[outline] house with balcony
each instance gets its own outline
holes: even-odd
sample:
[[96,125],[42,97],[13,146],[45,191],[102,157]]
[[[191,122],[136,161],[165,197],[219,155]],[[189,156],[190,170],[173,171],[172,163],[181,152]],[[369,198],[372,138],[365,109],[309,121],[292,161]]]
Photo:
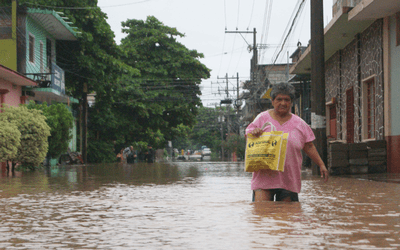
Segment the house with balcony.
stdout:
[[[354,173],[379,172],[400,173],[400,116],[400,105],[397,99],[400,94],[400,0],[334,0],[333,7],[333,18],[324,29],[325,58],[326,134],[330,141],[344,143],[331,152],[328,147],[328,167],[341,173]],[[290,70],[291,74],[305,75],[311,73],[311,53],[312,49],[309,45],[297,62]],[[342,159],[334,159],[340,155]],[[347,153],[342,150],[348,148]]]
[[[17,5],[15,0],[12,0],[12,6],[0,7],[0,54],[0,63],[9,69],[14,70],[32,80],[36,85],[25,86],[21,88],[21,103],[27,103],[32,100],[38,103],[46,102],[49,106],[53,103],[64,103],[71,111],[70,103],[78,103],[78,100],[65,94],[65,73],[63,69],[57,65],[56,43],[60,40],[77,41],[77,34],[66,17],[62,17],[62,13],[49,10],[29,8]],[[76,121],[73,130],[73,139],[70,144],[71,151],[76,151]]]

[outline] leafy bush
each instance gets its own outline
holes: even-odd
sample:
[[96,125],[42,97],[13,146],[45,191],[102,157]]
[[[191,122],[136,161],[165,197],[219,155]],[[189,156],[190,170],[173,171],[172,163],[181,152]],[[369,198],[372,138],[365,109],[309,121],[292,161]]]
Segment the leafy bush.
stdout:
[[21,134],[18,129],[18,127],[14,124],[9,122],[4,118],[6,117],[2,117],[2,120],[0,120],[0,162],[3,162],[11,159],[15,157],[20,146]]
[[42,104],[36,104],[32,101],[26,106],[30,109],[42,110],[45,117],[46,115],[46,123],[49,125],[51,134],[48,140],[49,147],[48,152],[52,158],[56,158],[67,151],[69,143],[72,137],[70,131],[73,127],[73,117],[71,112],[67,108],[64,104],[60,103],[47,106],[46,102]]
[[34,169],[40,165],[45,159],[48,149],[48,136],[50,136],[50,128],[46,122],[46,118],[40,110],[30,110],[24,106],[20,107],[4,107],[2,113],[0,113],[1,120],[5,120],[15,125],[18,129],[21,135],[20,140],[20,146],[18,147],[17,154],[13,157],[9,157],[9,160],[13,162],[13,168],[17,162],[30,167],[30,169]]

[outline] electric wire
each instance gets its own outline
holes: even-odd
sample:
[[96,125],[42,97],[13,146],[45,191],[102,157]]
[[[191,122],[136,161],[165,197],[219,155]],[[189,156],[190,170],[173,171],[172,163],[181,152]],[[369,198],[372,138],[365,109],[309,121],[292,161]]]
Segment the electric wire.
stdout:
[[247,29],[248,31],[251,24],[253,15],[253,14],[255,2],[255,0],[253,0],[252,8],[251,11],[249,23],[248,24]]
[[87,9],[88,10],[93,9],[104,8],[108,8],[117,7],[126,6],[143,3],[148,2],[153,0],[143,0],[141,1],[140,1],[132,3],[122,4],[106,6],[102,6],[86,7],[76,7],[58,6],[40,5],[40,4],[29,2],[25,2],[25,3],[30,5],[42,7],[47,8],[55,9],[60,8],[64,9],[77,10],[83,10]]
[[266,5],[267,12],[265,20],[266,20],[265,25],[264,29],[263,27],[263,32],[264,36],[261,40],[261,44],[263,44],[267,46],[267,48],[262,50],[262,53],[259,53],[260,56],[259,59],[260,62],[264,61],[264,59],[266,51],[271,45],[268,44],[268,39],[270,23],[271,18],[272,14],[272,10],[273,0],[270,0],[265,4],[269,3],[268,8]]
[[270,70],[276,65],[276,62],[279,56],[279,55],[283,49],[288,38],[291,35],[293,27],[294,27],[298,20],[298,16],[300,15],[302,11],[304,6],[305,0],[301,0],[300,4],[300,0],[296,6],[292,15],[294,17],[290,19],[289,23],[288,24],[287,33],[285,32],[284,38],[282,43],[281,44],[280,49],[275,57],[275,59],[272,64],[268,65],[263,69],[260,66],[259,68],[256,72],[256,74],[263,74],[264,76],[261,81],[256,87],[256,89],[253,93],[250,99],[254,99],[258,95],[259,95],[261,90],[266,87],[264,86],[265,82],[268,78],[267,79]]
[[237,21],[236,30],[238,30],[239,25],[240,11],[240,0],[238,0],[237,16]]

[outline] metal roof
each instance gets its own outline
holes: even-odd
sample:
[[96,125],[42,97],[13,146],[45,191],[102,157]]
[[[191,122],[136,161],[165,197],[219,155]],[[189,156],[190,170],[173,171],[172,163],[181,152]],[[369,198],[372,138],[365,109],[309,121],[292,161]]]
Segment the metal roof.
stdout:
[[21,74],[2,65],[0,65],[0,79],[3,79],[13,84],[20,86],[37,86],[37,83],[31,79]]
[[53,10],[47,10],[35,9],[29,8],[27,12],[29,17],[33,19],[43,26],[56,40],[77,40],[76,33],[73,29],[58,13]]

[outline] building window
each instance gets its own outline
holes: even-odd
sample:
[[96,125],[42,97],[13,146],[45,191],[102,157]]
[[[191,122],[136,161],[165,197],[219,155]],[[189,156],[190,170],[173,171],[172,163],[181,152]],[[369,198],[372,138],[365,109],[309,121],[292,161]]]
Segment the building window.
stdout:
[[336,130],[337,120],[336,105],[334,104],[329,106],[329,134],[330,138],[338,139],[337,138],[337,128]]
[[363,135],[364,139],[371,139],[375,138],[376,122],[375,124],[376,116],[376,101],[375,97],[376,95],[375,80],[375,76],[373,76],[363,81],[363,127],[362,125],[363,131]]
[[43,59],[44,55],[44,45],[42,41],[40,41],[40,59],[39,57],[40,61],[40,72],[43,73],[44,73],[44,59],[43,61],[44,57]]
[[34,51],[35,45],[35,40],[34,36],[30,35],[29,36],[29,61],[32,63],[34,63],[34,59],[35,55]]

